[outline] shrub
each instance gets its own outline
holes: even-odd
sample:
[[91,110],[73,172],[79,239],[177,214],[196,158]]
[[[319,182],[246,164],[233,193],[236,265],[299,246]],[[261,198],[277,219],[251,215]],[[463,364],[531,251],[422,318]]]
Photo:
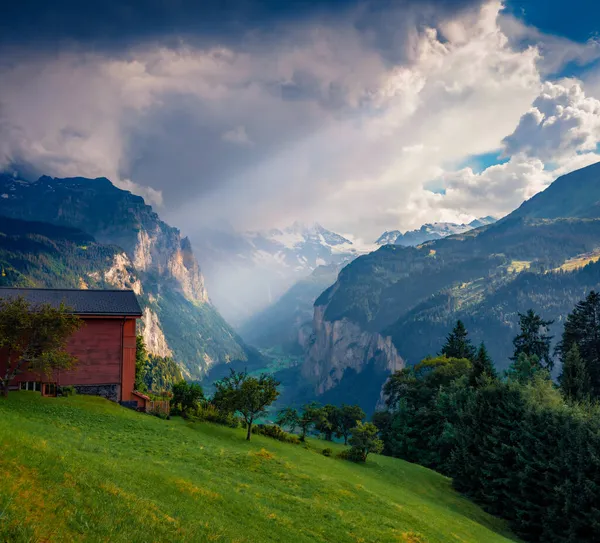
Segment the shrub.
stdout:
[[324,450],[323,448],[322,454],[327,457],[331,457],[333,453],[333,450],[330,448],[325,448]]
[[252,433],[262,435],[273,438],[286,443],[299,444],[301,439],[296,435],[285,432],[282,428],[276,425],[265,425],[259,424],[252,427]]
[[337,457],[341,459],[359,463],[364,463],[366,460],[366,456],[362,450],[355,447],[351,447],[351,448],[343,450],[342,452],[338,453]]
[[77,392],[74,386],[68,385],[70,386],[65,386],[59,387],[58,391],[58,395],[67,397],[70,396],[75,395]]
[[184,413],[184,417],[192,421],[204,421],[224,425],[233,428],[238,428],[240,425],[240,419],[231,413],[220,410],[210,402],[202,402],[197,407],[188,410]]

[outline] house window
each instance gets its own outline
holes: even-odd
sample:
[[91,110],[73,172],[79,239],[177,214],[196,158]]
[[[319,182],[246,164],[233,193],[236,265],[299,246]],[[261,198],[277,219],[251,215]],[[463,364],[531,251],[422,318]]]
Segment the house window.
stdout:
[[57,395],[57,387],[55,383],[42,383],[41,386],[41,390],[42,396],[49,396],[56,397]]
[[39,382],[31,381],[27,381],[25,382],[21,382],[21,390],[35,391],[40,392],[41,390],[41,383]]

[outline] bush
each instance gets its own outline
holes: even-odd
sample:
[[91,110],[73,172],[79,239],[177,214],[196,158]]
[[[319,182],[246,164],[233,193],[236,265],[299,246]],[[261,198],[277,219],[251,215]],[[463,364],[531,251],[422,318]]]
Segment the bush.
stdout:
[[360,463],[364,463],[366,460],[366,456],[362,450],[356,447],[352,447],[337,454],[338,458],[354,462]]
[[331,457],[333,454],[333,450],[330,448],[325,448],[324,450],[323,448],[322,454],[327,457]]
[[59,387],[58,391],[58,395],[67,397],[70,396],[75,395],[77,392],[74,386],[68,385],[70,386],[65,386]]
[[222,411],[209,402],[203,402],[193,409],[189,409],[183,413],[184,417],[192,421],[201,421],[210,422],[227,426],[233,428],[238,428],[240,425],[240,419],[231,413]]
[[252,431],[253,434],[263,435],[286,443],[299,444],[301,440],[298,436],[286,432],[280,427],[276,425],[264,425],[261,424],[253,426]]
[[161,419],[166,420],[170,419],[170,417],[168,413],[167,413],[163,410],[159,408],[156,408],[149,411],[148,412],[149,415],[155,416]]

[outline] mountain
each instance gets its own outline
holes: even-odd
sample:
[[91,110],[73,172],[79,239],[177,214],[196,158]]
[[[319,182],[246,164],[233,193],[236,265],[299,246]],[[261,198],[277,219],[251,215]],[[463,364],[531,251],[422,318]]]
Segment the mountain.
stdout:
[[[140,197],[118,188],[105,178],[94,179],[78,178],[58,179],[45,176],[30,182],[7,175],[0,175],[0,215],[27,222],[22,223],[23,232],[12,234],[1,241],[9,244],[10,251],[3,254],[6,278],[14,278],[13,284],[27,283],[36,286],[111,286],[134,288],[145,310],[140,329],[150,352],[160,356],[174,356],[187,378],[201,378],[212,365],[256,357],[256,353],[247,347],[210,303],[202,274],[188,239],[181,236],[179,230],[168,225]],[[75,232],[87,241],[76,243],[64,233]],[[4,227],[15,230],[4,220]],[[46,223],[41,229],[34,225]],[[100,253],[101,258],[89,258]],[[52,264],[44,264],[48,258]]]
[[428,241],[443,238],[449,236],[463,233],[472,229],[491,224],[497,221],[495,217],[487,216],[472,221],[467,224],[460,224],[445,222],[426,223],[417,229],[403,233],[398,230],[386,231],[374,242],[378,245],[394,244],[404,246],[416,246]]
[[559,334],[561,323],[575,303],[600,284],[600,189],[600,163],[558,179],[546,190],[497,223],[412,247],[385,245],[376,251],[359,257],[342,269],[335,283],[320,295],[315,304],[311,334],[305,343],[306,357],[301,370],[304,380],[312,384],[315,393],[342,401],[359,400],[366,409],[373,409],[378,400],[377,393],[389,372],[438,352],[446,335],[458,318],[464,320],[475,343],[484,340],[497,366],[506,367],[517,325],[518,313],[533,308],[546,318],[555,319],[554,334]]
[[314,301],[329,286],[334,283],[341,268],[342,264],[330,264],[326,266],[318,266],[309,276],[299,280],[274,303],[250,318],[239,329],[240,334],[249,344],[263,348],[276,348],[287,353],[297,354],[302,352],[303,334],[310,333],[310,323],[312,319]]
[[317,224],[307,225],[297,222],[287,228],[264,231],[239,233],[230,228],[201,228],[193,238],[194,247],[201,256],[201,262],[213,303],[230,322],[239,325],[273,303],[299,280],[308,276],[319,266],[336,265],[350,260],[358,255],[361,249],[347,239]]

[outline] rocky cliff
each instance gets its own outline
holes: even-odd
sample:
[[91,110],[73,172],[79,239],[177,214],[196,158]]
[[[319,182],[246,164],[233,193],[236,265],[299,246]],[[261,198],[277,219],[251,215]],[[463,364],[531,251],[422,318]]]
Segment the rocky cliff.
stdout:
[[300,338],[306,341],[307,355],[301,371],[303,377],[314,386],[317,395],[321,395],[338,386],[349,370],[358,375],[367,369],[380,375],[388,375],[404,367],[404,361],[393,344],[391,337],[386,337],[376,332],[365,331],[357,324],[346,319],[330,322],[324,318],[325,306],[316,306],[314,312],[312,335],[307,338],[303,330]]
[[[108,284],[122,288],[132,288],[139,296],[145,311],[140,328],[151,353],[161,356],[173,355],[189,377],[200,378],[211,364],[247,359],[248,354],[244,345],[210,303],[202,274],[188,239],[181,236],[179,230],[164,223],[143,198],[117,188],[106,178],[92,179],[78,178],[58,179],[45,176],[31,182],[0,174],[0,214],[15,219],[41,221],[55,225],[73,227],[92,235],[98,243],[120,247],[109,266],[101,271],[90,272]],[[81,287],[87,283],[83,277]]]

